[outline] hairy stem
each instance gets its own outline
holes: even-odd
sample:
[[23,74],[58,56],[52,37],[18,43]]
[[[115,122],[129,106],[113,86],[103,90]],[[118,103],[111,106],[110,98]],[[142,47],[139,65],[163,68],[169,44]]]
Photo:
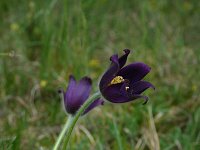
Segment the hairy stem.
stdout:
[[62,142],[63,136],[66,134],[68,127],[69,126],[71,121],[72,121],[73,118],[70,114],[60,134],[58,138],[57,139],[56,144],[54,146],[53,150],[58,150],[59,147],[61,142]]
[[74,127],[76,123],[79,118],[90,105],[91,104],[97,99],[100,98],[101,95],[100,92],[98,92],[94,94],[86,100],[86,101],[80,108],[76,113],[75,115],[71,116],[70,115],[65,125],[64,126],[64,127],[59,136],[53,150],[58,150],[60,144],[64,136],[65,136],[63,146],[63,148],[61,149],[66,150],[71,134]]

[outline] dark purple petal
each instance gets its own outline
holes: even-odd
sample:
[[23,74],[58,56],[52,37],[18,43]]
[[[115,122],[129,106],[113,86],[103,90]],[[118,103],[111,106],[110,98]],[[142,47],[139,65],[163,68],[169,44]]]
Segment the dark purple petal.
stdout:
[[139,82],[134,82],[136,83],[132,84],[130,88],[131,88],[131,92],[134,94],[140,94],[146,90],[146,89],[151,88],[155,89],[155,87],[150,83],[146,81],[137,81]]
[[[120,93],[125,96],[128,97],[129,97],[129,92],[128,94],[129,88],[129,82],[127,81],[124,82],[120,84],[122,84],[120,89]],[[128,88],[128,89],[127,90],[127,88]]]
[[[109,101],[113,103],[122,103],[129,102],[135,100],[139,98],[143,98],[145,100],[144,104],[147,103],[148,99],[148,98],[149,97],[145,96],[131,92],[131,89],[126,89],[127,86],[128,88],[128,83],[124,82],[124,83],[115,84],[111,85],[104,90],[103,92],[103,96]],[[150,82],[149,84],[145,84],[150,86]],[[139,88],[138,89],[139,91]]]
[[121,69],[126,63],[127,59],[127,58],[130,52],[130,51],[131,50],[127,49],[122,50],[126,53],[119,58],[119,63]]
[[143,63],[139,62],[135,63],[133,63],[126,66],[121,69],[117,74],[117,76],[121,76],[125,79],[128,79],[131,83],[131,84],[135,82],[140,81],[142,79],[150,72],[151,68],[147,65]]
[[82,101],[81,104],[82,102],[82,105],[89,96],[91,90],[92,80],[88,77],[84,77],[79,81],[78,86],[78,88],[76,92],[76,96],[78,97],[82,97],[81,98],[79,101],[83,100]]
[[96,99],[84,112],[83,115],[87,113],[93,109],[94,108],[100,105],[103,105],[104,103],[104,101],[103,100],[99,98],[100,99]]
[[130,101],[128,94],[125,89],[126,85],[126,83],[121,83],[117,84],[114,84],[109,86],[105,89],[104,90],[102,93],[105,98],[106,99],[111,102],[114,103],[122,103]]
[[78,83],[75,80],[73,76],[70,76],[70,79],[68,87],[66,92],[64,96],[64,101],[65,107],[68,113],[73,114],[75,113],[86,100],[89,96],[91,88],[91,83],[92,85],[91,79],[87,77],[82,78]]
[[107,87],[107,86],[115,76],[117,72],[118,72],[120,68],[119,69],[118,55],[112,55],[110,59],[112,62],[109,68],[104,74],[101,79],[99,86],[101,91],[105,88]]
[[73,96],[75,93],[74,94],[76,86],[76,81],[73,75],[71,75],[70,74],[69,79],[68,87],[65,94],[64,95],[64,102],[66,107],[68,102],[69,104],[68,100],[69,102],[70,100]]

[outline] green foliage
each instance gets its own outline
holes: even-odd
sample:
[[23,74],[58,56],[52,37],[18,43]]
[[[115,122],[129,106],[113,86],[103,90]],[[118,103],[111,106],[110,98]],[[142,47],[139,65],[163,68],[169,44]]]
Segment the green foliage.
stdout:
[[143,106],[140,100],[132,103],[120,105],[107,103],[102,107],[97,108],[81,119],[73,133],[70,143],[70,149],[74,150],[97,149],[101,150],[120,149],[134,149],[138,150],[155,149],[171,150],[176,149],[193,150],[200,148],[200,123],[199,94],[200,84],[199,79],[200,75],[199,66],[200,62],[199,41],[200,26],[199,9],[200,4],[198,0],[186,1],[148,0],[138,1],[118,0],[114,1],[102,0],[97,1],[87,0],[67,0],[61,1],[55,0],[29,1],[21,0],[17,1],[3,0],[0,3],[0,89],[0,149],[51,149],[66,118],[56,91],[60,87],[66,88],[69,74],[73,74],[78,78],[87,75],[92,77],[94,90],[97,90],[97,82],[109,64],[109,56],[115,52],[120,53],[125,48],[135,49],[128,62],[141,61],[152,67],[152,71],[147,77],[156,87],[156,91],[146,91],[146,95],[151,96],[148,104]]

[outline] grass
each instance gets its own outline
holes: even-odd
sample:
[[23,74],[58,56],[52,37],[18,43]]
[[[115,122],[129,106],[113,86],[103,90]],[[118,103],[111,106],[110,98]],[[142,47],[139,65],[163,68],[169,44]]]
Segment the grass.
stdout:
[[139,0],[129,1],[119,0],[112,2],[107,0],[93,1],[67,0],[61,1],[55,0],[49,1],[45,0],[28,1],[22,0],[18,1],[2,0],[0,4],[0,15],[1,19],[0,28],[0,141],[0,149],[51,149],[66,119],[66,115],[62,109],[58,94],[56,92],[59,87],[67,87],[68,74],[73,74],[79,79],[86,74],[93,78],[93,90],[96,91],[99,78],[109,65],[109,57],[114,53],[121,53],[124,48],[134,49],[128,62],[141,61],[152,67],[152,72],[145,78],[156,86],[156,92],[150,90],[144,93],[150,97],[149,103],[143,107],[140,100],[128,104],[116,105],[107,103],[102,107],[97,108],[91,113],[79,120],[70,142],[70,150],[90,149],[109,150],[113,149],[126,150],[132,149],[143,150],[149,149],[154,150],[196,150],[200,148],[200,109],[199,92],[200,84],[199,79],[200,75],[199,66],[200,62],[199,25],[199,0],[185,1],[178,0],[174,1]]

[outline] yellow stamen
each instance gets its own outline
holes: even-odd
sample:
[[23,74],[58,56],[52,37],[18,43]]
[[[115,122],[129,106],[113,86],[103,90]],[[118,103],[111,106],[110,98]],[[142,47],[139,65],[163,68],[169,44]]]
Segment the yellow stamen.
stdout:
[[110,85],[121,83],[125,81],[122,76],[116,76],[110,83]]

